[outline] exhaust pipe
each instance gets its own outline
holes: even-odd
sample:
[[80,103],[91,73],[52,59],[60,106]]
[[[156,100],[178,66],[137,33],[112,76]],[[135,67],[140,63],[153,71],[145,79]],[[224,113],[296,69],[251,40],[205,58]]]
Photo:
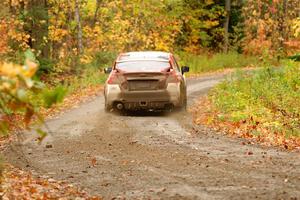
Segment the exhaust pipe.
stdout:
[[116,106],[116,107],[118,110],[122,110],[124,107],[125,106],[121,103],[117,103]]

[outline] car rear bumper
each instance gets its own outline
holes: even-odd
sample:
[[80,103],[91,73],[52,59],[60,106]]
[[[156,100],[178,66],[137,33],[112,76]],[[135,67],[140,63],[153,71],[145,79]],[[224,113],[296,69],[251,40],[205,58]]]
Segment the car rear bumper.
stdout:
[[106,103],[108,107],[115,107],[117,103],[122,103],[125,109],[131,110],[140,109],[162,109],[172,107],[181,107],[180,94],[180,90],[179,85],[175,83],[170,83],[166,89],[160,90],[151,90],[135,91],[121,90],[119,85],[106,85],[105,89],[105,93]]

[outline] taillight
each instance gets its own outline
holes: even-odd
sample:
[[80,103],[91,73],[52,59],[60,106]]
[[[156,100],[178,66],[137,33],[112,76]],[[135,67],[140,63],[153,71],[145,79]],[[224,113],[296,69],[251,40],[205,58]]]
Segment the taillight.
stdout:
[[168,76],[167,83],[179,83],[181,79],[180,75],[179,75],[174,71],[173,71],[169,73]]
[[107,84],[118,84],[118,77],[116,73],[114,72],[112,72],[109,76],[107,82]]
[[108,78],[107,83],[108,84],[124,84],[122,83],[126,82],[126,80],[123,74],[118,72],[112,72]]

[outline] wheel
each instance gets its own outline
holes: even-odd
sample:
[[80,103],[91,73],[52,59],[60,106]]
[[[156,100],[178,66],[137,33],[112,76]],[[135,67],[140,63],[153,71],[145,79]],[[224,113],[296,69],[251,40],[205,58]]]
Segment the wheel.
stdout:
[[180,109],[182,111],[186,111],[187,109],[187,96],[185,95],[182,101]]

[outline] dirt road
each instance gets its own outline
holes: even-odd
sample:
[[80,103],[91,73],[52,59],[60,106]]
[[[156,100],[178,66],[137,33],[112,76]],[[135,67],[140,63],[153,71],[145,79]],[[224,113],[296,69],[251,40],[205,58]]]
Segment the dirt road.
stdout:
[[[256,145],[245,145],[243,140],[229,138],[214,132],[204,127],[194,127],[191,122],[191,116],[185,112],[169,114],[157,114],[122,116],[104,113],[103,97],[101,96],[48,122],[52,132],[40,146],[34,139],[38,136],[33,133],[25,133],[19,144],[14,144],[5,153],[9,162],[38,174],[44,174],[59,180],[66,180],[77,185],[93,194],[99,195],[106,199],[118,198],[135,199],[295,199],[300,198],[300,154],[296,152],[292,153],[273,148],[269,148]],[[220,77],[205,77],[188,81],[188,87],[189,105],[192,106],[195,99],[204,94],[222,78]]]

